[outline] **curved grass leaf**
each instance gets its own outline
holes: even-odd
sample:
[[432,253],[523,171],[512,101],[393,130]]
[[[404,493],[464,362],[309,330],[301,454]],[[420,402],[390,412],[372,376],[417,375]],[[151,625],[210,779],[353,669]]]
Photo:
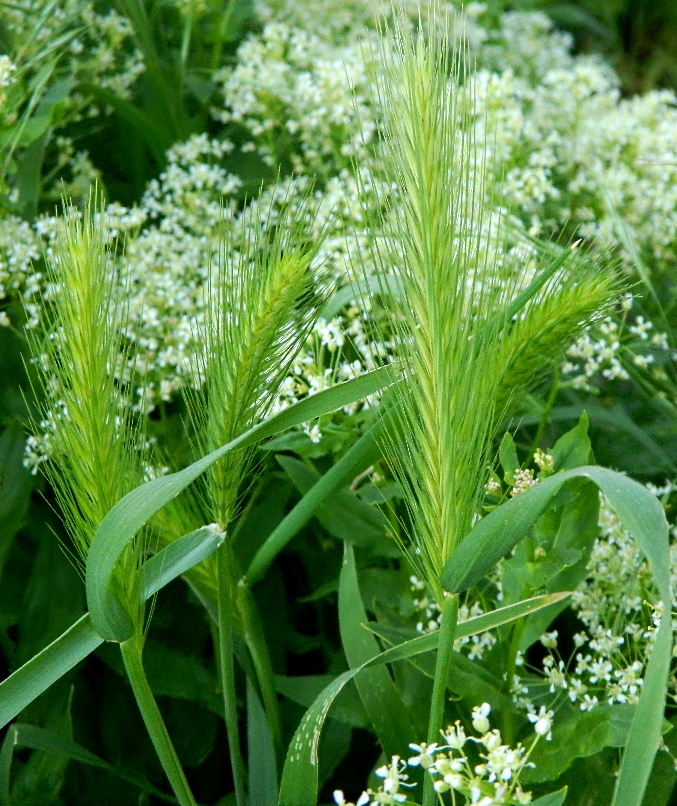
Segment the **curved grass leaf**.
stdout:
[[556,493],[569,481],[576,478],[588,478],[597,485],[624,526],[647,558],[657,584],[660,598],[665,608],[647,666],[642,690],[633,721],[614,795],[613,806],[640,806],[660,740],[672,648],[670,568],[668,526],[663,509],[656,497],[640,484],[620,474],[604,468],[589,466],[574,469],[552,476],[496,509],[479,522],[460,545],[443,571],[442,584],[450,593],[463,591],[483,578],[499,560],[524,537],[545,510]]
[[[345,672],[336,678],[324,689],[304,716],[291,741],[285,762],[281,784],[279,806],[316,806],[318,791],[318,751],[321,732],[332,704],[348,682],[365,669],[410,658],[437,649],[439,633],[430,633],[413,639],[390,649],[372,658],[356,668]],[[523,617],[552,604],[571,594],[561,593],[535,597],[459,623],[456,632],[456,639],[477,634]]]
[[[355,681],[363,704],[386,757],[390,758],[394,755],[403,755],[414,731],[405,706],[386,667],[379,666],[364,670]],[[379,651],[378,641],[362,625],[368,621],[361,597],[352,546],[344,543],[344,556],[339,585],[339,621],[342,644],[350,667],[355,668],[371,660]]]
[[225,537],[224,533],[218,531],[212,526],[206,526],[184,536],[150,557],[143,565],[141,569],[142,586],[141,588],[143,599],[147,600],[162,588],[216,551],[223,541]]
[[106,515],[99,526],[92,541],[86,567],[87,602],[94,627],[102,638],[120,642],[129,639],[133,631],[133,618],[110,590],[115,568],[122,554],[140,529],[163,507],[219,459],[233,450],[244,448],[282,431],[318,417],[379,391],[398,380],[393,367],[386,366],[308,398],[263,422],[179,472],[151,480],[132,491],[118,502]]
[[[94,629],[89,613],[86,613],[65,632],[6,679],[0,683],[0,728],[9,722],[38,696],[101,645],[103,640]],[[191,567],[215,552],[224,537],[208,526],[185,536],[147,560],[140,570],[143,582],[142,592],[146,599]]]
[[26,724],[14,724],[8,730],[0,752],[2,781],[2,794],[0,794],[0,804],[9,806],[12,802],[9,788],[11,777],[11,764],[15,750],[24,749],[39,750],[104,770],[121,779],[136,786],[144,792],[166,802],[176,804],[176,799],[153,786],[141,776],[121,769],[105,761],[67,737],[49,730]]

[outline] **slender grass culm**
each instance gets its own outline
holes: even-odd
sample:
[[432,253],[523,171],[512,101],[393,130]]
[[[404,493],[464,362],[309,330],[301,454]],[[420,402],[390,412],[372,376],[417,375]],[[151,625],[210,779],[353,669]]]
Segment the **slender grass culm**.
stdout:
[[[46,319],[41,334],[32,344],[44,397],[42,420],[35,433],[47,433],[49,458],[44,467],[75,549],[75,561],[83,571],[95,531],[106,515],[119,500],[143,481],[142,437],[133,423],[131,402],[121,378],[126,352],[123,336],[126,312],[125,285],[113,256],[101,203],[94,195],[84,211],[69,210],[60,223],[50,252],[46,257],[49,293],[45,300]],[[142,599],[137,589],[138,569],[144,554],[143,537],[137,537],[116,567],[111,591],[126,634],[120,644],[124,665],[149,734],[172,787],[181,806],[191,806],[195,803],[144,673],[142,659],[144,618]]]
[[[389,301],[396,356],[405,366],[409,380],[394,389],[397,416],[384,446],[394,472],[402,486],[408,511],[406,552],[418,574],[424,579],[443,612],[427,741],[439,741],[458,609],[458,597],[444,592],[439,577],[480,512],[492,444],[515,389],[543,376],[581,327],[610,303],[619,287],[611,272],[600,273],[592,261],[572,250],[560,250],[557,259],[546,261],[528,278],[517,259],[507,264],[495,256],[508,253],[510,233],[504,221],[491,212],[497,208],[491,194],[488,144],[473,132],[482,113],[475,104],[467,53],[447,37],[444,15],[434,2],[429,12],[428,36],[413,29],[403,13],[398,16],[389,37],[395,49],[382,55],[384,73],[378,85],[379,101],[385,111],[385,135],[378,168],[387,174],[396,202],[383,198],[381,227],[387,236],[379,252],[382,272],[399,274],[401,293]],[[423,806],[432,806],[435,798],[431,780],[427,779]]]

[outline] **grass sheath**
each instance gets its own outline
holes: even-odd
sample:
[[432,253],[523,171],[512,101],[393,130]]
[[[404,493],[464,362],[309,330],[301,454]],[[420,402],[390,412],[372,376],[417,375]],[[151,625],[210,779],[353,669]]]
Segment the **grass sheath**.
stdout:
[[147,680],[143,666],[141,637],[137,634],[127,641],[120,644],[123,662],[144,722],[156,752],[180,806],[197,806],[192,794],[175,750]]

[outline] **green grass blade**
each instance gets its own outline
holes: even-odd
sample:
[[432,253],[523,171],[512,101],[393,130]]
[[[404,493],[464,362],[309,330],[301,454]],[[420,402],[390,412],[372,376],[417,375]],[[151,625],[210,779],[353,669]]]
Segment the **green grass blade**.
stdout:
[[86,568],[87,602],[95,628],[105,640],[126,641],[133,632],[133,620],[110,590],[114,570],[122,554],[140,529],[163,507],[219,459],[231,451],[248,447],[263,439],[317,417],[372,394],[394,383],[397,377],[392,367],[386,366],[308,398],[263,422],[179,472],[149,481],[122,498],[104,518],[92,540]]
[[6,679],[0,683],[0,726],[4,726],[38,696],[104,642],[93,629],[89,614],[85,614],[63,634]]
[[[156,788],[143,778],[133,773],[122,770],[107,762],[81,746],[68,737],[49,730],[26,724],[15,724],[10,727],[5,741],[11,744],[12,752],[22,748],[34,750],[38,750],[65,757],[71,760],[104,770],[119,778],[136,786],[144,792],[168,803],[177,803],[176,799]],[[9,781],[9,769],[5,764],[3,768],[3,786],[5,781]],[[3,753],[5,749],[3,744]]]
[[348,484],[359,473],[380,457],[381,453],[377,440],[384,427],[381,418],[377,423],[362,436],[327,473],[322,476],[285,517],[268,537],[253,558],[245,576],[248,586],[261,578],[279,553],[307,522],[332,493]]
[[[318,750],[322,728],[333,702],[349,682],[364,669],[410,658],[436,649],[439,637],[437,633],[418,637],[387,650],[355,668],[343,673],[330,683],[316,699],[301,721],[290,744],[284,767],[280,792],[279,806],[316,806],[318,791]],[[558,593],[533,598],[460,623],[456,631],[456,637],[461,638],[482,632],[523,617],[559,601],[570,593]]]
[[[58,638],[7,678],[0,683],[0,727],[3,727],[43,692],[103,643],[103,639],[97,634],[87,613]],[[224,538],[209,526],[185,536],[152,557],[141,567],[143,596],[147,599],[182,573],[214,552]]]
[[[405,753],[414,731],[405,706],[386,667],[379,666],[362,671],[355,681],[362,701],[383,751],[388,758]],[[341,638],[345,654],[351,668],[357,668],[379,653],[379,646],[375,637],[362,626],[368,621],[361,597],[352,546],[344,543],[344,556],[339,585],[339,621]]]
[[647,666],[644,683],[633,721],[614,796],[613,806],[640,806],[660,741],[672,648],[670,569],[668,526],[663,509],[656,497],[640,484],[620,474],[604,468],[589,466],[574,469],[552,476],[496,509],[480,521],[461,544],[445,568],[442,577],[443,587],[453,592],[464,590],[485,576],[492,567],[525,536],[563,485],[575,478],[588,478],[597,485],[624,526],[647,558],[665,608]]
[[166,585],[215,552],[224,540],[224,534],[209,525],[182,537],[148,559],[142,567],[142,584],[141,589],[143,598],[148,599]]
[[509,323],[522,309],[566,263],[572,255],[572,251],[568,249],[564,249],[560,255],[551,263],[543,269],[529,285],[509,304],[505,311],[501,312],[495,320],[490,320],[487,327],[490,333],[497,322],[502,324]]
[[267,720],[266,715],[251,680],[247,679],[247,717],[248,759],[249,789],[248,787],[249,806],[276,806],[278,785],[276,757],[273,739]]

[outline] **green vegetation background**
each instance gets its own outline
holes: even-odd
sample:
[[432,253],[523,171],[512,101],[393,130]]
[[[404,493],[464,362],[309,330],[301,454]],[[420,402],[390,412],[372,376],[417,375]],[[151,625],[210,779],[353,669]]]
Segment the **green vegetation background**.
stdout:
[[[78,88],[112,108],[96,125],[75,121],[79,146],[88,151],[111,201],[131,205],[166,165],[165,151],[194,132],[210,131],[210,86],[203,76],[213,67],[231,60],[241,39],[258,25],[254,8],[245,0],[231,3],[226,14],[212,16],[188,41],[171,8],[155,3],[150,18],[137,0],[119,0],[119,10],[130,18],[147,70],[128,101],[116,100],[110,91],[97,85]],[[23,467],[24,427],[33,405],[25,347],[14,331],[0,327],[0,523],[0,661],[3,676],[26,661],[84,613],[84,587],[60,542],[66,540],[49,486]],[[164,787],[160,769],[115,652],[105,646],[28,708],[20,722],[41,726],[98,754],[109,762],[109,769],[72,761],[59,752],[17,750],[14,760],[11,804],[90,804],[94,806],[161,803],[151,786]],[[199,803],[228,803],[232,788],[223,723],[220,719],[209,624],[196,598],[178,580],[158,597],[146,650],[149,677]],[[311,676],[313,692],[342,664],[335,591],[342,555],[341,528],[354,514],[337,510],[309,523],[254,591],[276,672],[286,677]],[[545,10],[560,27],[573,32],[578,51],[603,53],[618,71],[627,95],[658,87],[677,88],[677,4],[671,0],[589,0],[576,3],[517,0],[500,8]],[[651,435],[656,420],[666,417],[647,397],[628,385],[619,399],[602,401],[591,415],[593,447],[598,460],[637,474],[642,480],[661,480],[677,463],[677,430],[672,423],[664,429],[659,461]],[[56,200],[41,194],[42,181],[55,169],[48,131],[59,115],[59,95],[71,89],[54,85],[40,101],[48,118],[45,130],[21,152],[12,182],[19,189],[14,208],[29,221],[53,208]],[[376,757],[373,737],[365,730],[331,720],[323,741],[321,776],[327,801],[334,785],[361,788]],[[261,457],[263,472],[239,528],[253,546],[272,530],[298,496],[297,488],[269,454]],[[238,165],[243,197],[274,176],[275,170],[253,159],[248,166]],[[285,735],[290,736],[310,695],[306,692],[282,700]],[[155,418],[158,434],[170,444],[183,410],[172,402]],[[363,585],[384,588],[400,572],[385,560],[364,576]],[[604,754],[578,771],[598,787],[610,786]],[[567,427],[553,417],[545,434],[551,444]],[[520,432],[520,447],[529,446],[537,428],[526,425]],[[12,53],[10,33],[2,30],[0,8],[0,51]],[[558,406],[581,409],[581,399],[571,392]],[[315,457],[316,470],[324,472],[332,461],[331,453]],[[611,430],[605,429],[602,405],[617,418]],[[361,530],[380,529],[380,524],[359,523]],[[7,775],[7,759],[0,758],[0,775]],[[11,803],[0,790],[0,803]]]

